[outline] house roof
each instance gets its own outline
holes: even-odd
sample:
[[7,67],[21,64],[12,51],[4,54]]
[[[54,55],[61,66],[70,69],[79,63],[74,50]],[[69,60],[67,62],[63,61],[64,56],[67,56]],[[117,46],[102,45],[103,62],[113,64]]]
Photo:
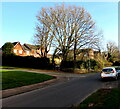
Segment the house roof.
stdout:
[[25,47],[24,46],[20,44],[20,42],[13,42],[12,45],[13,43],[14,47],[19,43],[22,48],[24,51],[25,49]]
[[25,49],[32,50],[32,49],[35,50],[40,48],[39,45],[33,45],[24,43],[26,44],[23,45]]
[[18,43],[20,42],[13,42],[12,44],[13,44],[14,46]]
[[22,48],[25,50],[30,51],[30,49],[29,49],[23,45],[22,44]]
[[[24,51],[25,50],[29,51],[32,50],[36,50],[40,48],[40,46],[39,45],[35,45],[27,44],[26,43],[22,45],[20,44]],[[12,45],[13,43],[14,47],[19,43],[21,42],[13,42]],[[0,49],[1,50],[2,50],[2,46]]]

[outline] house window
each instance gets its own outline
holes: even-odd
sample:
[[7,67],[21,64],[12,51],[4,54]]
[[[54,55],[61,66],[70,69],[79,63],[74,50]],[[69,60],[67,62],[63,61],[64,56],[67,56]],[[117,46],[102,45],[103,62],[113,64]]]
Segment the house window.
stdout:
[[29,51],[26,51],[26,55],[29,55],[30,54]]
[[17,50],[15,49],[12,51],[15,53],[17,53]]
[[22,54],[22,50],[19,50],[19,53]]

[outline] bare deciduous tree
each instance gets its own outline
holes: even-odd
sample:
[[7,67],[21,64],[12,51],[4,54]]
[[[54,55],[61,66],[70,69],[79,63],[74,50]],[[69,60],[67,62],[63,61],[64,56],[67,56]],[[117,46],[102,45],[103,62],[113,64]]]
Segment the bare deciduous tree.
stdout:
[[[57,51],[61,52],[63,60],[63,61],[67,59],[67,56],[69,52],[69,50],[74,50],[74,59],[76,62],[76,55],[80,52],[78,52],[80,48],[96,44],[99,40],[99,38],[97,33],[95,30],[95,23],[92,19],[91,15],[82,7],[72,6],[66,6],[64,4],[60,5],[56,5],[53,9],[52,7],[48,8],[42,8],[42,10],[38,13],[37,18],[39,22],[40,25],[45,25],[41,28],[38,26],[37,28],[38,34],[37,34],[41,41],[43,40],[44,42],[43,37],[49,36],[50,37],[49,40],[45,41],[43,45],[42,42],[40,44],[45,47],[46,44],[51,46],[51,45],[57,49]],[[43,32],[44,30],[45,27],[47,30],[47,32]],[[47,35],[43,35],[46,33],[47,33]]]
[[49,31],[50,32],[48,28],[44,26],[45,27],[38,26],[37,24],[36,28],[37,32],[34,37],[35,37],[35,41],[38,45],[39,43],[40,48],[39,46],[40,50],[41,54],[40,52],[41,57],[47,57],[47,54],[50,50],[52,43],[53,37],[54,36],[50,35]]
[[117,47],[115,42],[111,41],[110,40],[107,44],[107,50],[108,56],[108,60],[111,60],[111,62],[113,58],[118,58],[119,52],[119,51],[118,47]]

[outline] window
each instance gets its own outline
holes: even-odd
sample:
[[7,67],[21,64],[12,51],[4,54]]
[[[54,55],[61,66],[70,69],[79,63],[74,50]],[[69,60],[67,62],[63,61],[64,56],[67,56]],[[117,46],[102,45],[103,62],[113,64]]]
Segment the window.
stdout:
[[118,73],[120,71],[120,67],[117,67],[115,68]]
[[15,53],[17,53],[17,50],[15,49],[12,51]]
[[30,54],[29,51],[26,51],[26,55],[29,55]]
[[106,72],[110,72],[114,70],[112,69],[104,69],[101,71]]
[[22,54],[22,50],[19,50],[19,53]]

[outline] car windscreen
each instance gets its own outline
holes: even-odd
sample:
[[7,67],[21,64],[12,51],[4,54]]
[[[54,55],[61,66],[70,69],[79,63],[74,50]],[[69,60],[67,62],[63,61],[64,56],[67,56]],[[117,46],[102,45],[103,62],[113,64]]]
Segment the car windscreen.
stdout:
[[120,71],[120,67],[114,68],[116,69],[116,71]]
[[112,69],[104,69],[101,71],[106,72],[110,72],[114,70]]

